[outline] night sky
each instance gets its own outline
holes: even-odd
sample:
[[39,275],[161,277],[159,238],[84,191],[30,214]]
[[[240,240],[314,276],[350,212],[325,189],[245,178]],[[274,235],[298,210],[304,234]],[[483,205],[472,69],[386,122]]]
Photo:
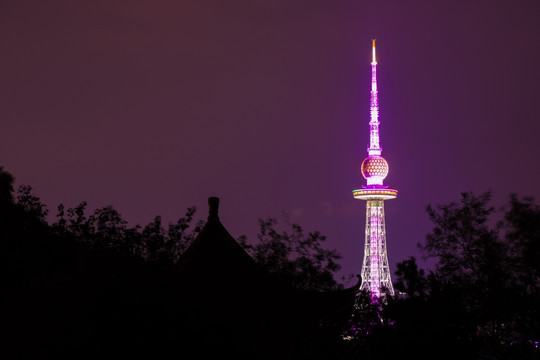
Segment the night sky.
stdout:
[[168,223],[183,215],[187,207],[197,205],[199,218],[206,218],[208,196],[221,198],[220,218],[233,237],[244,234],[255,241],[258,218],[279,217],[285,212],[308,231],[318,230],[327,237],[327,245],[342,253],[343,274],[360,272],[363,254],[365,202],[353,199],[351,191],[366,183],[359,170],[368,146],[371,39],[376,37],[381,130],[381,145],[391,170],[384,184],[399,190],[398,198],[385,203],[390,267],[410,256],[420,256],[416,246],[432,228],[424,207],[458,200],[461,192],[494,190],[496,208],[503,205],[510,193],[540,197],[539,144],[540,124],[540,5],[539,1],[339,1],[249,0],[235,1],[123,0],[81,1],[3,0],[0,4],[0,165],[16,177],[16,186],[28,183],[49,207],[52,221],[59,203],[71,208],[86,199],[90,210],[112,204],[131,225],[148,223],[158,214]]

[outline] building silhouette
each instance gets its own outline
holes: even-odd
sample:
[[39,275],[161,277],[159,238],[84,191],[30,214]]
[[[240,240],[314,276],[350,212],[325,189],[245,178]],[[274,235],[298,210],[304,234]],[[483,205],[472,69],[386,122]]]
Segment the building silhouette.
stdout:
[[347,289],[324,292],[299,289],[272,275],[253,260],[228,232],[220,221],[218,214],[219,199],[212,196],[209,200],[209,214],[207,222],[191,245],[182,255],[176,265],[175,285],[176,321],[183,342],[202,357],[232,355],[236,358],[267,358],[272,359],[327,358],[336,354],[342,346],[341,333],[347,326],[354,305],[355,295],[358,285]]

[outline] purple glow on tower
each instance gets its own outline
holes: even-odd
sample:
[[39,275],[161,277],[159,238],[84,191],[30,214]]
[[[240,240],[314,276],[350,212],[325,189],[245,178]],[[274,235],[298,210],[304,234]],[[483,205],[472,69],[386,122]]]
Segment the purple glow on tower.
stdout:
[[371,87],[370,110],[370,146],[368,150],[368,155],[380,155],[382,151],[380,147],[379,138],[379,117],[378,96],[376,71],[377,64],[376,59],[375,44],[375,40],[372,40],[372,59],[371,66],[372,72]]
[[380,272],[380,261],[379,250],[381,242],[381,218],[379,214],[380,210],[377,206],[372,206],[370,210],[370,215],[369,219],[371,232],[370,236],[372,240],[370,246],[370,251],[371,255],[370,262],[371,273],[373,274],[369,282],[369,288],[372,294],[379,294]]
[[372,73],[370,110],[370,146],[368,150],[368,157],[363,161],[361,169],[368,186],[353,191],[353,196],[357,199],[366,200],[366,219],[364,255],[362,270],[362,282],[359,290],[369,290],[374,298],[381,298],[384,289],[393,296],[394,292],[389,269],[386,246],[386,241],[384,207],[384,200],[394,199],[397,195],[397,190],[383,186],[383,181],[388,174],[389,168],[387,161],[381,156],[382,150],[380,146],[378,93],[376,75],[376,63],[375,40],[373,40],[371,69]]

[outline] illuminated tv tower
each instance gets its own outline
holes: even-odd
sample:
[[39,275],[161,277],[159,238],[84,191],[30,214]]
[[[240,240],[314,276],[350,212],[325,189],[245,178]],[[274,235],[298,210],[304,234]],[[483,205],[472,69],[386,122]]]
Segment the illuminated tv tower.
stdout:
[[372,41],[372,60],[371,65],[372,73],[370,111],[370,145],[368,149],[368,155],[361,165],[361,171],[367,182],[366,186],[352,192],[355,199],[366,200],[366,215],[364,255],[361,275],[362,279],[360,290],[369,290],[373,297],[380,298],[384,291],[393,296],[394,292],[389,269],[387,253],[384,206],[384,201],[396,198],[398,191],[383,185],[383,181],[386,177],[389,169],[388,164],[381,155],[382,151],[379,141],[379,114],[376,72],[377,60],[376,62],[375,40]]

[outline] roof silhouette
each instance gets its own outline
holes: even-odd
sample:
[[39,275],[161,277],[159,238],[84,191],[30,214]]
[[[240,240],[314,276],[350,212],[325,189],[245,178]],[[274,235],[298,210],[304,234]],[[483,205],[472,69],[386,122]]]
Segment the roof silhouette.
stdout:
[[182,255],[176,265],[182,279],[192,282],[217,286],[221,283],[244,282],[259,280],[261,276],[266,276],[263,270],[228,232],[222,224],[218,216],[219,199],[212,196],[209,200],[209,211],[208,220],[194,241]]
[[248,357],[263,351],[267,354],[288,358],[283,354],[295,354],[311,346],[321,331],[321,320],[333,323],[351,315],[355,288],[329,292],[308,291],[295,288],[270,274],[252,259],[228,232],[218,218],[219,199],[212,196],[209,200],[209,213],[207,222],[191,245],[184,253],[176,264],[179,317],[188,335],[194,344],[201,344],[198,348],[208,350],[227,347],[235,355],[243,354]]

